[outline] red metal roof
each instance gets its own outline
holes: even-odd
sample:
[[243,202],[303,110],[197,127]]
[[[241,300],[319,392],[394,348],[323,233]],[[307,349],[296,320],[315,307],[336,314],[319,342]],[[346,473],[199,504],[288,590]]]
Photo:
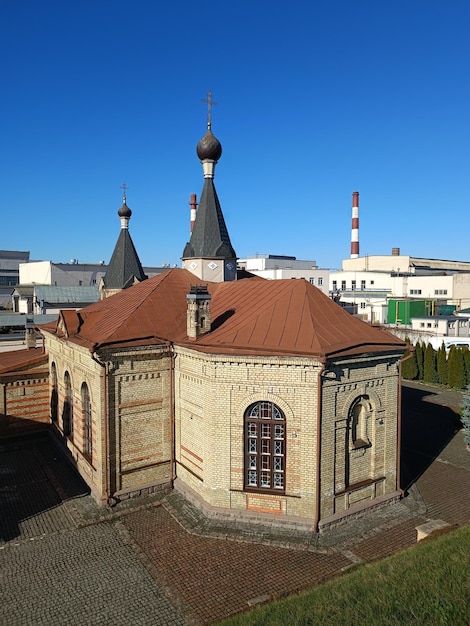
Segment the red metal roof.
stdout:
[[[186,331],[187,296],[192,286],[202,282],[185,269],[172,269],[74,313],[73,321],[69,311],[65,321],[69,341],[76,342],[95,350],[108,345],[127,345],[170,342],[189,346],[197,350],[217,354],[239,354],[324,356],[393,350],[404,351],[407,345],[394,336],[353,317],[319,290],[303,279],[275,280],[271,281],[248,279],[230,282],[206,284],[211,295],[211,331],[196,340],[189,340]],[[50,332],[50,326],[42,328]]]
[[0,374],[5,374],[17,371],[20,371],[26,368],[44,369],[43,367],[48,361],[48,356],[44,353],[42,348],[31,348],[4,352],[0,353]]

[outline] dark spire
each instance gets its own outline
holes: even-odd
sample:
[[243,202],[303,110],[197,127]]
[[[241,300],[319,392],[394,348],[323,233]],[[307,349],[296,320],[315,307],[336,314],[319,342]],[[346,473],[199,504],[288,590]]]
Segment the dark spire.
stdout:
[[121,222],[121,230],[110,261],[105,275],[103,281],[105,290],[119,290],[124,289],[137,282],[141,282],[147,278],[144,272],[128,229],[128,223],[132,214],[131,210],[127,205],[126,194],[123,197],[123,203],[118,212]]
[[236,259],[236,254],[231,244],[227,229],[220,204],[212,178],[205,178],[204,185],[194,225],[190,240],[186,245],[183,254],[183,258],[190,258],[194,257],[201,258],[222,258]]
[[215,167],[222,154],[222,147],[219,141],[213,134],[211,128],[211,108],[213,104],[210,91],[207,98],[208,108],[208,125],[207,132],[197,144],[197,154],[203,167],[204,177],[204,185],[190,240],[186,245],[183,252],[183,261],[191,258],[218,259],[224,259],[232,261],[231,266],[235,268],[236,254],[232,246],[214,184]]

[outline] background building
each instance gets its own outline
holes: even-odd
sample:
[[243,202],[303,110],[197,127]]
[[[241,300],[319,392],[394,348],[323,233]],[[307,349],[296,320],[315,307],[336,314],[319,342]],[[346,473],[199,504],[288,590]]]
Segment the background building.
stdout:
[[355,313],[368,322],[383,324],[396,324],[398,319],[393,313],[395,309],[389,307],[390,301],[402,300],[424,302],[429,316],[439,311],[444,315],[465,308],[470,304],[470,262],[466,262],[412,257],[407,255],[401,255],[398,248],[394,248],[391,255],[370,256],[346,259],[342,261],[342,270],[330,273],[329,284],[330,294],[340,303],[352,306]]
[[248,256],[238,260],[238,267],[243,270],[264,278],[270,280],[292,278],[302,278],[314,285],[324,293],[328,295],[329,287],[329,269],[319,269],[315,261],[305,260],[297,260],[295,256],[289,256],[265,254],[257,254],[252,256]]
[[11,298],[12,288],[19,283],[19,265],[29,261],[30,254],[29,251],[16,251],[0,250],[0,308],[9,308],[11,304]]

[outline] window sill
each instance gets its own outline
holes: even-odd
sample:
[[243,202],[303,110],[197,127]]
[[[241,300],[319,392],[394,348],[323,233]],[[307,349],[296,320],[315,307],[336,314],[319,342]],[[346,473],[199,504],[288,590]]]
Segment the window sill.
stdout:
[[373,445],[368,441],[365,441],[361,439],[356,439],[353,443],[351,447],[351,450],[359,450],[369,448]]

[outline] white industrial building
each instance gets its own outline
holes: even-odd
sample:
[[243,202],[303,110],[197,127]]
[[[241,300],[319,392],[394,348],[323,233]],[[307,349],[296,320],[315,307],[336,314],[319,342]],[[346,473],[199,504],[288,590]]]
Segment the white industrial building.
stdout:
[[329,292],[329,278],[330,270],[319,268],[314,260],[299,260],[294,256],[289,256],[265,254],[258,254],[237,260],[238,269],[243,270],[262,277],[269,280],[299,278],[305,279],[317,287],[327,295]]
[[80,264],[74,259],[69,263],[54,263],[51,261],[37,261],[26,263],[21,263],[19,267],[19,284],[24,285],[78,286],[98,286],[100,279],[105,275],[107,266],[103,262],[96,264]]
[[[24,285],[34,285],[71,286],[99,286],[101,280],[106,273],[108,266],[103,262],[96,264],[82,264],[73,258],[69,263],[55,263],[51,261],[37,261],[19,264],[19,284]],[[150,277],[165,271],[169,267],[143,267],[145,274]]]
[[[355,312],[369,322],[387,324],[388,300],[398,298],[425,300],[452,305],[458,310],[470,307],[470,262],[466,262],[412,257],[400,254],[399,248],[394,248],[391,255],[367,256],[342,260],[342,270],[330,273],[329,280],[330,295],[343,304],[352,306]],[[430,316],[435,312],[430,309]]]

